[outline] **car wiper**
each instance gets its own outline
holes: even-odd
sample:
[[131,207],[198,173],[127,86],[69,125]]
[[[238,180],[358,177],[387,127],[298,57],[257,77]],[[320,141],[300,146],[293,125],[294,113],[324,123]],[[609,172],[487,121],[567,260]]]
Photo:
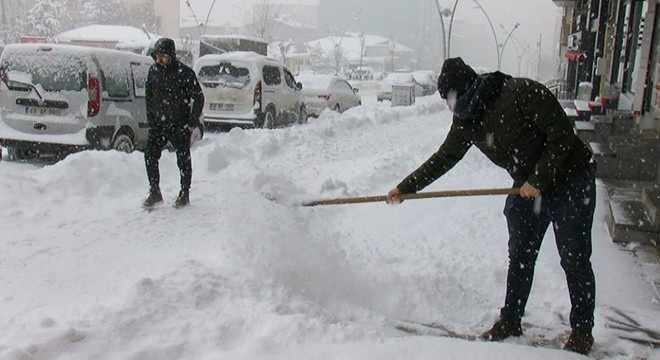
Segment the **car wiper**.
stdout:
[[9,89],[16,89],[15,84],[21,85],[35,92],[39,98],[40,101],[43,101],[44,99],[35,85],[29,82],[18,80],[12,77],[8,71],[4,69],[0,69],[2,73],[2,80]]

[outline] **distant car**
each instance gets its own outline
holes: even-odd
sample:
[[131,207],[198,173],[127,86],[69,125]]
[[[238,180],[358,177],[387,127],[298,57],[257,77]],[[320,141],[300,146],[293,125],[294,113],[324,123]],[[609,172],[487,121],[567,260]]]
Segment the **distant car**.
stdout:
[[350,108],[361,105],[361,97],[357,94],[359,89],[353,87],[345,80],[337,76],[331,75],[314,75],[307,74],[298,76],[298,80],[303,84],[302,92],[305,98],[306,109],[309,115],[317,117],[325,108],[330,109],[338,112],[342,112]]
[[415,79],[422,87],[422,96],[433,95],[437,90],[437,77],[433,71],[429,70],[419,70],[412,72]]
[[296,81],[289,69],[280,61],[252,52],[229,52],[222,54],[208,54],[199,58],[193,68],[197,75],[205,95],[204,116],[206,125],[227,125],[225,126],[272,128],[295,123],[304,123],[308,120],[302,92],[302,84]]
[[415,79],[412,73],[406,72],[402,73],[390,73],[382,80],[380,82],[379,88],[377,92],[377,101],[392,100],[392,85],[408,85],[413,87],[414,96],[422,96],[423,92],[423,88]]
[[362,66],[364,67],[359,67],[354,70],[353,74],[351,79],[360,80],[372,80],[374,77],[373,69],[370,67]]

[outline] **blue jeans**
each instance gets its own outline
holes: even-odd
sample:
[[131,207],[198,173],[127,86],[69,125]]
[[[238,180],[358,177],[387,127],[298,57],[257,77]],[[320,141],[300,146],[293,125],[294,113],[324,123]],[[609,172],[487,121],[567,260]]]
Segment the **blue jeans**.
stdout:
[[590,167],[554,189],[551,193],[545,194],[539,199],[527,199],[514,194],[507,197],[504,213],[507,219],[509,235],[509,262],[505,303],[501,311],[501,320],[508,322],[520,322],[531,290],[535,264],[542,241],[549,224],[552,222],[562,267],[565,271],[571,303],[570,322],[572,329],[592,330],[594,320],[595,296],[595,280],[590,259],[592,251],[591,244],[591,232],[596,199],[594,170]]

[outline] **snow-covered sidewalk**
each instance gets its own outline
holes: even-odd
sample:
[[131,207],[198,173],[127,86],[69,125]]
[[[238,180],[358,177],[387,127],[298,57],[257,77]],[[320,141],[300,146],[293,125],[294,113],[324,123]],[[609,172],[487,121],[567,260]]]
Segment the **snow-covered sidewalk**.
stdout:
[[[581,356],[560,350],[526,345],[538,342],[560,347],[566,336],[569,305],[567,288],[551,232],[545,240],[538,262],[534,286],[525,317],[526,335],[500,343],[474,342],[445,337],[411,335],[394,328],[399,321],[438,323],[457,333],[478,334],[492,324],[503,301],[506,270],[506,225],[502,212],[504,196],[471,197],[407,201],[395,207],[383,203],[310,207],[283,205],[268,199],[272,194],[286,204],[308,199],[384,194],[439,147],[452,119],[437,95],[420,99],[410,108],[392,108],[386,103],[366,104],[340,115],[328,111],[308,124],[275,130],[233,130],[229,133],[209,134],[193,148],[193,184],[190,207],[179,210],[170,207],[178,191],[178,173],[173,153],[164,152],[161,162],[162,191],[167,203],[150,213],[139,208],[147,188],[142,153],[92,152],[78,153],[47,167],[0,161],[0,305],[0,359],[507,359],[573,359]],[[635,321],[639,328],[660,332],[660,304],[648,280],[658,269],[636,262],[629,252],[611,242],[606,226],[606,199],[600,187],[594,231],[594,264],[597,280],[596,343],[592,358],[648,359],[660,358],[659,350],[620,337],[649,338],[645,333],[620,330]],[[425,190],[510,187],[508,175],[472,149],[452,171]]]

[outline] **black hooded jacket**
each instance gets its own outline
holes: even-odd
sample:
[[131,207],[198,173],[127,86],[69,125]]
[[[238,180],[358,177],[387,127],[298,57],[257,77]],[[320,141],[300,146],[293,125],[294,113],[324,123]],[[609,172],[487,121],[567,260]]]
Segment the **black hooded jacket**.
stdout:
[[198,126],[204,103],[204,98],[202,90],[192,69],[177,60],[174,41],[167,38],[161,38],[157,40],[151,54],[152,58],[157,53],[169,55],[171,60],[167,66],[163,67],[154,63],[149,70],[146,86],[146,106],[148,123],[150,127],[167,127],[173,129],[180,129],[187,125],[194,127]]
[[[544,85],[529,79],[517,78],[497,72],[466,78],[473,83],[467,86],[463,83],[448,85],[441,74],[439,89],[444,96],[451,90],[462,92],[456,102],[452,124],[445,140],[436,153],[397,186],[402,193],[411,193],[421,190],[448,171],[462,158],[473,144],[495,164],[507,170],[514,181],[514,186],[520,186],[527,182],[543,192],[551,192],[556,185],[568,183],[573,175],[585,170],[591,159],[591,151],[575,134],[571,123],[555,96]],[[464,73],[474,73],[465,69],[458,69]],[[469,66],[460,61],[458,67]]]

